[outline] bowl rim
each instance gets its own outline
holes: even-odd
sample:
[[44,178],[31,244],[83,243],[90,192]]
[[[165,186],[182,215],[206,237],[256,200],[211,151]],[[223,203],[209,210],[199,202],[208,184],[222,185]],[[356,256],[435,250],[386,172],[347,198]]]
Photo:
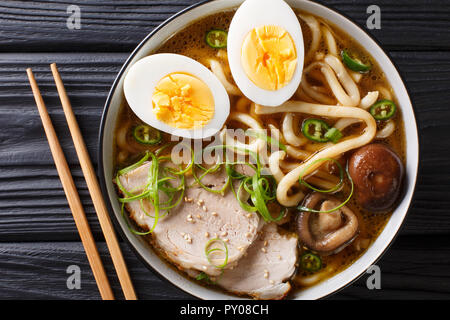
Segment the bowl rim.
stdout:
[[[98,145],[97,156],[98,164],[97,168],[102,195],[107,206],[109,214],[113,221],[116,230],[120,235],[123,240],[127,243],[131,250],[142,263],[159,278],[165,282],[195,298],[203,299],[182,287],[178,286],[169,279],[164,276],[156,269],[146,261],[126,235],[115,215],[114,210],[109,200],[104,171],[103,143],[105,130],[106,120],[111,104],[113,96],[121,79],[129,65],[145,44],[160,30],[175,19],[192,10],[208,3],[214,2],[217,0],[202,0],[177,12],[168,18],[152,30],[136,47],[127,58],[120,69],[111,87],[106,100],[101,117],[97,145]],[[412,188],[411,197],[407,205],[405,213],[399,226],[396,230],[390,241],[380,253],[372,259],[369,265],[373,265],[379,261],[392,245],[400,233],[405,224],[405,220],[409,213],[414,199],[419,173],[421,169],[420,153],[421,145],[421,139],[417,122],[416,111],[415,106],[411,97],[408,85],[404,78],[403,74],[394,61],[390,53],[386,51],[377,39],[346,14],[331,6],[309,0],[300,0],[304,2],[309,2],[332,12],[353,25],[356,28],[363,32],[365,36],[370,38],[388,59],[397,73],[405,89],[406,96],[411,103],[411,111],[414,122],[414,127],[417,137],[417,165],[413,179],[409,182],[413,184]],[[364,269],[361,273],[349,280],[344,284],[332,291],[317,298],[324,299],[344,289],[352,284],[364,275],[367,269]]]

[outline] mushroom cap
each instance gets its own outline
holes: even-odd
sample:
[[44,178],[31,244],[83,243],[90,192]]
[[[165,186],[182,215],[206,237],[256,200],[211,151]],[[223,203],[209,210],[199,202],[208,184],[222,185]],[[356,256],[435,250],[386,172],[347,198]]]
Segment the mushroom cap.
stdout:
[[[328,255],[336,253],[342,250],[354,240],[359,233],[359,223],[356,215],[346,205],[339,209],[329,213],[322,212],[318,213],[313,212],[303,211],[297,216],[297,232],[302,243],[310,249],[324,255]],[[321,211],[328,211],[340,205],[341,201],[331,196],[315,192],[305,198],[302,206]]]
[[388,147],[380,143],[374,143],[362,147],[353,153],[348,162],[349,173],[355,185],[355,193],[358,203],[366,210],[378,212],[386,211],[392,208],[398,198],[401,188],[404,172],[403,164],[398,155]]

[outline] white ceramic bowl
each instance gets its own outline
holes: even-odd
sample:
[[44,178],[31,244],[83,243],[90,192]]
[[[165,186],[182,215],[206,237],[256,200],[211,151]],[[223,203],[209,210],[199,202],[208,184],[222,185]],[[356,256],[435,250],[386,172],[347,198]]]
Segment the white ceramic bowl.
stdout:
[[[122,68],[115,81],[110,92],[105,106],[100,129],[99,144],[99,170],[100,180],[105,198],[110,205],[110,213],[120,233],[146,265],[179,288],[201,299],[238,299],[237,297],[206,288],[183,276],[158,257],[153,250],[142,238],[131,233],[127,227],[121,216],[120,209],[113,183],[113,134],[119,110],[124,98],[123,91],[123,83],[124,77],[130,66],[156,49],[168,38],[194,21],[205,16],[238,6],[243,0],[217,0],[202,2],[190,7],[178,13],[163,23],[144,39],[130,56]],[[411,202],[416,182],[419,159],[418,133],[413,108],[406,88],[396,68],[388,56],[372,38],[353,22],[339,13],[320,4],[303,0],[288,0],[287,2],[294,8],[303,10],[324,18],[348,33],[371,53],[383,70],[394,91],[403,115],[406,134],[406,175],[404,196],[383,231],[376,240],[360,258],[346,269],[327,280],[306,290],[295,292],[293,299],[317,299],[330,295],[354,281],[379,259],[392,242],[399,230],[406,215]]]

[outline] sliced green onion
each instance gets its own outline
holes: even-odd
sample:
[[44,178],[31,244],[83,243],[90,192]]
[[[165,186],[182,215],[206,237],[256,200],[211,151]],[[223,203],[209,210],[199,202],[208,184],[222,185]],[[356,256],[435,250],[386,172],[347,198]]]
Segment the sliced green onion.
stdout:
[[152,160],[150,164],[149,173],[149,184],[150,198],[152,201],[154,209],[154,213],[155,217],[154,219],[154,223],[151,229],[150,228],[150,232],[153,232],[159,220],[159,193],[158,189],[159,185],[158,181],[159,165],[158,161],[156,157],[153,153],[150,153]]
[[[220,145],[205,148],[204,152],[208,150],[216,150],[220,149],[224,150],[231,149],[243,151],[255,160],[256,165],[245,161],[232,162],[227,159],[219,162],[214,166],[210,168],[206,168],[198,164],[194,164],[194,155],[191,148],[191,160],[188,166],[184,169],[177,171],[170,167],[162,169],[166,176],[159,179],[159,162],[171,160],[169,156],[163,156],[157,157],[167,146],[162,147],[154,153],[147,152],[145,156],[135,164],[124,169],[120,170],[116,178],[116,184],[125,197],[119,198],[119,202],[124,203],[147,200],[154,206],[155,215],[151,217],[155,218],[155,223],[151,230],[153,231],[157,221],[162,216],[158,215],[160,211],[167,211],[177,206],[181,201],[185,188],[184,175],[190,168],[197,184],[209,192],[218,193],[224,193],[226,189],[230,186],[237,200],[242,208],[249,212],[257,212],[263,217],[265,221],[278,221],[284,217],[287,210],[282,208],[278,216],[274,218],[268,209],[267,204],[272,201],[276,201],[276,182],[272,176],[262,176],[262,168],[258,154],[250,150],[234,146]],[[122,185],[119,178],[121,174],[125,174],[138,167],[151,157],[152,159],[149,169],[149,177],[146,185],[140,188],[142,192],[138,194],[126,190]],[[221,168],[224,165],[227,176],[227,180],[221,189],[213,189],[204,184],[201,180],[208,174],[212,174]],[[249,176],[237,172],[234,168],[235,165],[245,165],[252,169],[256,174]],[[252,204],[242,201],[239,195],[244,191],[248,193]],[[159,191],[165,193],[169,199],[162,204],[159,200]],[[176,187],[172,187],[168,182],[177,178],[181,179],[180,185]],[[241,180],[238,191],[237,193],[232,184],[232,180]],[[259,135],[257,137],[263,139],[272,144],[277,144],[270,137]],[[180,196],[175,201],[175,192],[181,192]],[[203,171],[201,175],[196,174],[199,169]]]
[[199,281],[206,279],[209,279],[209,277],[206,273],[202,272],[201,272],[194,278]]
[[[341,208],[347,204],[353,195],[354,189],[354,184],[352,179],[348,171],[348,166],[345,171],[347,175],[348,180],[349,180],[351,185],[351,189],[349,194],[346,200],[336,207],[332,209],[326,211],[322,211],[309,208],[305,206],[299,206],[296,208],[300,211],[312,212],[317,213],[330,213],[340,209]],[[301,183],[302,183],[308,187],[318,192],[329,193],[329,192],[333,192],[339,189],[343,182],[342,178],[341,180],[336,186],[331,189],[327,190],[323,190],[317,189],[308,184],[302,179],[301,180],[302,174],[301,174],[299,180],[300,178]],[[309,167],[316,163],[320,161],[326,161],[331,160],[331,158],[322,158],[324,159],[319,159],[310,164],[303,172],[305,172],[308,168]],[[343,170],[341,165],[339,163],[338,167],[342,170]],[[336,160],[333,159],[335,162]]]
[[[338,161],[332,158],[322,158],[314,161],[303,170],[300,174],[299,179],[299,183],[304,185],[309,188],[315,191],[322,193],[331,193],[336,191],[341,188],[342,185],[344,180],[344,170],[341,165]],[[311,185],[303,179],[304,177],[304,173],[312,166],[318,163],[326,162],[327,161],[331,161],[335,163],[338,167],[340,172],[340,180],[338,184],[337,184],[332,188],[326,190],[318,189]]]
[[333,127],[334,128],[330,128],[325,134],[324,137],[326,138],[333,143],[337,143],[343,136],[341,132],[337,129]]
[[[226,244],[222,239],[218,238],[215,238],[208,241],[205,246],[205,254],[206,258],[210,264],[219,269],[221,269],[225,268],[228,263],[228,248]],[[216,252],[222,252],[224,255],[224,260],[222,264],[218,265],[214,264],[212,261],[211,254],[213,254]],[[219,242],[222,244],[223,248],[212,247],[213,244]]]
[[207,273],[201,272],[194,278],[199,281],[204,281],[209,284],[215,284],[215,282],[210,279],[209,275],[205,274]]
[[247,202],[242,201],[241,197],[240,197],[243,187],[247,183],[247,179],[249,179],[252,177],[248,177],[241,181],[241,182],[238,188],[238,189],[237,193],[234,189],[233,185],[231,183],[231,189],[236,198],[238,202],[241,207],[242,208],[248,212],[256,212],[257,210],[258,209],[254,206],[249,205]]
[[273,218],[270,212],[267,207],[266,198],[267,194],[263,188],[263,180],[261,180],[265,178],[258,177],[258,175],[254,175],[252,178],[252,184],[253,192],[250,193],[250,196],[253,203],[262,217],[263,217],[266,222],[277,221],[281,220],[284,216],[287,210],[281,210],[277,218]]
[[127,217],[125,216],[124,203],[122,203],[121,208],[121,214],[126,224],[128,229],[134,234],[142,236],[147,235],[151,233],[150,231],[144,232],[138,231],[133,228],[128,221]]
[[[167,161],[167,157],[158,157],[153,153],[147,152],[144,157],[134,164],[118,171],[116,178],[116,184],[121,192],[124,194],[124,197],[118,199],[122,206],[122,211],[124,211],[124,204],[139,200],[141,208],[146,215],[154,219],[153,225],[148,232],[143,233],[130,229],[134,234],[143,235],[153,232],[159,220],[167,214],[169,210],[179,205],[183,197],[185,189],[185,177],[180,173],[185,171],[180,168],[180,172],[173,169],[166,167],[162,169],[166,176],[160,178],[160,161]],[[147,182],[144,186],[135,189],[142,189],[141,193],[137,194],[125,189],[121,183],[120,177],[139,167],[149,159],[151,158],[148,171]],[[147,200],[153,208],[153,215],[150,215],[144,208],[143,200]],[[160,192],[164,193],[169,199],[164,202],[160,202]],[[180,179],[179,185],[174,187],[168,182]],[[180,193],[179,197],[175,198],[176,193]],[[161,214],[164,210],[165,214]]]
[[200,168],[204,169],[202,166],[198,165],[194,165],[192,169],[192,174],[196,182],[203,188],[211,193],[224,194],[226,190],[230,183],[231,178],[228,175],[225,184],[223,185],[221,189],[213,189],[209,187],[202,183],[202,181],[203,177],[210,173],[217,171],[219,167],[220,169],[220,165],[217,165],[211,168],[204,170],[205,172],[199,177],[197,176],[195,168]]
[[[185,179],[184,175],[180,175],[180,184],[179,186],[175,188],[164,186],[160,186],[160,189],[165,192],[169,196],[169,200],[164,203],[160,203],[160,205],[166,205],[161,207],[161,210],[169,210],[178,206],[181,202],[184,196],[185,190],[186,188],[185,183]],[[180,192],[180,193],[177,200],[176,201],[172,203],[173,195],[178,192]]]
[[268,144],[273,145],[276,147],[277,147],[283,151],[286,151],[286,146],[282,143],[265,134],[259,130],[250,129],[246,131],[246,135],[260,139],[264,141]]
[[136,163],[129,166],[118,171],[118,175],[123,175],[137,168],[142,165],[145,161],[147,161],[150,156],[150,153],[148,152],[146,152],[143,158],[142,158],[137,162]]
[[[274,221],[278,221],[282,219],[287,211],[285,208],[280,211],[279,215],[275,218],[272,216],[267,206],[267,202],[275,200],[276,186],[275,180],[272,178],[270,182],[261,174],[262,168],[258,155],[252,151],[248,150],[244,150],[250,155],[254,157],[256,161],[256,167],[248,163],[244,163],[254,169],[255,173],[253,176],[246,176],[242,174],[239,174],[238,178],[242,180],[236,193],[231,183],[231,188],[238,202],[243,209],[249,212],[253,212],[257,211],[263,218],[267,222]],[[252,202],[253,206],[242,201],[239,195],[243,189],[248,193]],[[227,171],[229,178],[233,179],[235,177],[234,172],[230,167]],[[218,146],[226,149],[230,146]],[[229,147],[232,148],[238,149],[235,147]],[[228,161],[227,164],[231,164]]]
[[[249,212],[257,212],[263,217],[265,221],[278,221],[283,218],[287,210],[280,210],[280,213],[275,219],[271,214],[267,206],[268,202],[276,200],[276,183],[272,176],[263,177],[261,173],[262,169],[258,154],[250,150],[234,146],[221,145],[211,146],[204,149],[204,151],[223,149],[222,150],[232,149],[243,151],[255,159],[256,165],[246,162],[232,162],[227,159],[225,161],[219,162],[215,165],[225,165],[225,169],[227,174],[227,181],[221,190],[212,189],[202,183],[201,180],[206,174],[217,171],[217,167],[206,169],[199,165],[194,165],[193,170],[193,175],[196,182],[206,190],[215,193],[223,193],[229,185],[238,202],[243,209]],[[247,176],[236,171],[233,167],[238,164],[247,165],[256,173],[252,176]],[[246,202],[242,201],[240,195],[245,190],[248,194],[253,205]],[[233,188],[232,180],[241,180],[237,191]],[[198,177],[194,168],[201,168],[205,173]],[[257,137],[262,138],[270,143],[275,141],[266,136],[266,138],[258,134]]]
[[[230,149],[240,151],[245,153],[252,157],[256,163],[256,166],[260,168],[261,164],[259,160],[259,157],[257,153],[251,150],[241,147],[237,146],[223,145],[215,145],[213,146],[209,146],[204,149],[204,151],[207,151],[220,149],[225,150]],[[227,158],[225,163],[224,161],[224,164],[229,163],[228,159]],[[247,164],[249,163],[243,162],[240,164]]]
[[231,178],[235,180],[240,180],[246,177],[246,175],[240,173],[234,169],[234,165],[229,163],[228,162],[225,166],[227,175]]
[[169,147],[175,145],[176,142],[170,142],[160,147],[155,151],[155,155],[159,157],[161,153]]
[[[175,175],[183,175],[187,172],[193,167],[195,160],[194,150],[188,145],[186,144],[184,144],[186,147],[190,149],[191,157],[191,159],[188,165],[183,169],[179,171],[173,171],[172,173]],[[163,149],[161,148],[156,152],[162,152]],[[163,147],[166,148],[167,146]],[[170,156],[169,159],[171,159]],[[169,170],[171,170],[170,168]]]

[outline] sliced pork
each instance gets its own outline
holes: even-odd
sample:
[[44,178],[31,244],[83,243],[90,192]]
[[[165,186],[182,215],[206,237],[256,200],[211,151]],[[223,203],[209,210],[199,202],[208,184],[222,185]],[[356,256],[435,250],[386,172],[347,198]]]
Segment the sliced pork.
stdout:
[[[233,193],[229,190],[224,196],[212,193],[198,186],[192,186],[187,188],[182,202],[165,216],[159,220],[152,234],[152,242],[166,257],[182,269],[192,269],[201,271],[215,277],[223,272],[208,261],[205,252],[205,247],[210,239],[219,238],[225,242],[228,250],[228,262],[225,269],[232,268],[245,253],[249,247],[256,239],[261,225],[259,216],[255,213],[249,213],[241,208]],[[146,185],[149,171],[149,163],[144,163],[143,165],[120,177],[120,182],[127,191],[136,194],[142,192],[142,186]],[[127,203],[126,208],[131,218],[140,226],[146,230],[153,226],[154,219],[145,213],[142,207],[152,216],[152,209],[148,201],[144,200],[142,204],[138,201]],[[224,175],[208,174],[203,182],[210,187],[220,189],[224,182]]]
[[287,280],[294,274],[297,260],[297,237],[292,234],[279,234],[276,223],[265,224],[260,233],[260,237],[250,246],[246,255],[241,259],[236,267],[232,269],[224,271],[223,275],[217,278],[217,284],[229,291],[240,294],[247,294],[257,299],[281,299],[286,296],[291,288],[290,284]]

